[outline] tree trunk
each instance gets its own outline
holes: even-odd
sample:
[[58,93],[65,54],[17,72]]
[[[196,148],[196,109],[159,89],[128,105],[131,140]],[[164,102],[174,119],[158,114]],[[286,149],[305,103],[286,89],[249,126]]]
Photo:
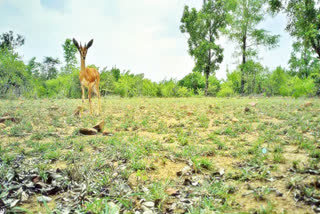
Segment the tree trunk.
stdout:
[[205,90],[205,96],[208,96],[208,81],[210,70],[209,66],[207,66],[205,72],[206,81]]
[[241,75],[241,84],[240,93],[243,94],[244,94],[244,86],[245,82],[244,75],[245,77],[244,72],[244,66],[246,62],[246,43],[247,39],[246,35],[243,36],[242,47],[243,45],[242,50],[242,60]]
[[[320,58],[320,45],[317,45],[315,41],[313,40],[311,40],[311,45],[316,53],[317,53],[318,57],[319,60]],[[320,41],[318,41],[318,44],[320,44]]]

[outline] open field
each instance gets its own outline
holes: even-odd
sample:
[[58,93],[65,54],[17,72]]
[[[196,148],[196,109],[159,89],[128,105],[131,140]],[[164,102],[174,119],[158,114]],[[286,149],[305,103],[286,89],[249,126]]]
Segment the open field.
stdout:
[[[102,99],[102,108],[103,112],[101,116],[90,116],[87,109],[81,119],[73,115],[74,110],[81,104],[81,100],[0,100],[0,116],[12,116],[21,120],[14,122],[10,121],[0,124],[0,206],[12,206],[12,211],[35,213],[43,213],[75,211],[97,213],[152,213],[231,213],[314,213],[320,210],[320,99],[264,98],[232,98],[228,99],[206,98],[165,99],[151,98],[115,99]],[[92,127],[103,119],[105,123],[104,130],[109,133],[106,137],[99,133],[93,136],[86,136],[79,134],[79,129]],[[36,200],[46,201],[41,203]]]

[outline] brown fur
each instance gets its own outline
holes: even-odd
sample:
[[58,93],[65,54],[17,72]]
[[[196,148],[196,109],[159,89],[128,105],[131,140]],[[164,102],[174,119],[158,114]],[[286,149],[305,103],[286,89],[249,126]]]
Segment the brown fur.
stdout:
[[80,71],[79,78],[81,83],[83,82],[94,83],[92,82],[97,82],[99,85],[100,79],[100,75],[98,71],[94,68],[90,68],[86,67],[84,71]]

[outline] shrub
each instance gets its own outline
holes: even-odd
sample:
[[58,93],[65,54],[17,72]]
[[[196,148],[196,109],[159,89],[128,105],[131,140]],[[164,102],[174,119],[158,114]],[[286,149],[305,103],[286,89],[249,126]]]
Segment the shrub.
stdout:
[[192,73],[191,73],[186,76],[178,82],[178,85],[181,86],[185,87],[191,90],[195,93],[197,93],[198,89],[204,89],[205,87],[205,77],[199,72],[194,72]]
[[226,82],[221,85],[221,89],[217,94],[218,97],[229,97],[234,95],[234,91],[232,87],[232,82],[228,81]]
[[179,87],[177,92],[177,96],[180,97],[188,97],[192,96],[192,91],[188,91],[190,90],[186,87]]
[[17,97],[30,90],[32,85],[30,83],[31,78],[31,74],[28,73],[25,65],[18,54],[12,51],[5,48],[1,48],[0,51],[0,96],[5,97],[10,91],[11,96],[17,96]]
[[152,82],[151,80],[147,79],[143,79],[142,86],[142,95],[144,96],[148,96],[153,97],[157,96],[158,88],[157,84]]
[[158,96],[165,97],[173,97],[177,95],[178,87],[175,81],[174,80],[170,80],[168,81],[162,81],[159,85],[159,91]]

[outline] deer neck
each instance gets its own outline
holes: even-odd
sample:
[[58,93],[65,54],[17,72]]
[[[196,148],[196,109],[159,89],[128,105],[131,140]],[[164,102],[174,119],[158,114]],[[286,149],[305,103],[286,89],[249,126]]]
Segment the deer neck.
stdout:
[[85,64],[85,60],[82,59],[82,56],[81,58],[81,72],[84,72],[86,69]]

